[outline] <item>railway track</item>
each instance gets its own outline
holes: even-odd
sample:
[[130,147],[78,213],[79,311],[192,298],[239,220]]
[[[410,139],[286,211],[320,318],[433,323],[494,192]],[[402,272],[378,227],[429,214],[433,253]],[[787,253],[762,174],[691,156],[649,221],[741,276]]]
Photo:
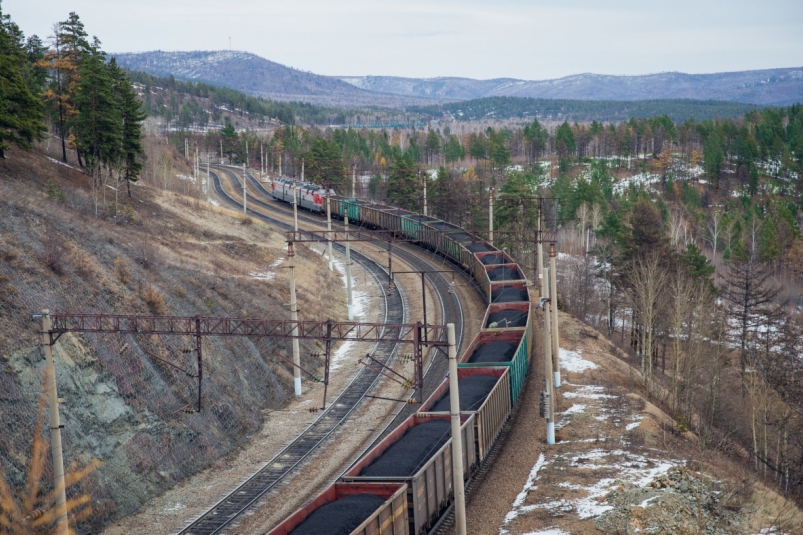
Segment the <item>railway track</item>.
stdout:
[[[336,431],[360,403],[378,380],[379,374],[364,367],[355,377],[324,413],[293,441],[240,486],[178,533],[186,535],[203,535],[219,533],[234,522],[238,516],[244,512],[289,475]],[[406,320],[403,299],[398,287],[392,287],[385,298],[385,323],[402,323]],[[379,282],[387,275],[385,271],[367,257],[356,251],[352,251],[352,259],[360,264]],[[218,172],[214,172],[213,186],[218,197],[231,206],[242,208],[240,204],[223,189]],[[395,344],[380,344],[374,348],[374,357],[381,362],[389,362],[396,350]],[[248,209],[247,214],[291,231],[292,226],[270,217],[257,210]],[[462,310],[455,296],[451,296],[453,301],[450,305],[457,308],[458,332],[462,332]],[[230,170],[220,167],[219,172],[226,174],[235,186],[242,188],[242,184]],[[247,201],[271,210],[271,205],[249,195]],[[255,182],[261,193],[268,193],[252,175],[246,175],[253,187]],[[430,266],[413,255],[405,253],[424,270]],[[345,248],[339,244],[334,245],[340,252]],[[436,283],[436,291],[440,292],[442,288]],[[442,309],[446,300],[441,296]],[[431,365],[425,377],[431,375]],[[441,277],[447,288],[449,282]]]
[[[442,316],[445,322],[454,322],[457,335],[458,354],[463,340],[463,317],[462,308],[456,296],[452,293],[449,282],[440,272],[427,276],[433,284],[440,299]],[[267,202],[247,193],[248,203],[256,203],[270,210],[283,212],[292,217],[293,210],[289,205],[273,200],[270,192],[254,175],[245,172],[251,189],[258,192]],[[428,398],[440,384],[448,371],[448,361],[444,358],[432,358],[424,376],[424,399]],[[417,269],[425,270],[444,267],[455,268],[443,258],[432,254],[430,260],[438,263],[437,267],[415,254],[406,250],[409,246],[398,247],[394,247],[394,253]],[[414,405],[403,405],[394,418],[365,450],[367,451],[383,439],[386,435],[419,409]],[[221,166],[217,168],[226,173],[235,189],[242,190],[242,183],[237,175],[242,171]],[[299,210],[298,219],[324,228],[326,224],[321,218]],[[474,279],[456,269],[472,286],[476,286]],[[340,223],[333,220],[332,224],[333,228],[342,227]],[[384,244],[376,244],[386,248]],[[241,209],[243,204],[237,204]]]

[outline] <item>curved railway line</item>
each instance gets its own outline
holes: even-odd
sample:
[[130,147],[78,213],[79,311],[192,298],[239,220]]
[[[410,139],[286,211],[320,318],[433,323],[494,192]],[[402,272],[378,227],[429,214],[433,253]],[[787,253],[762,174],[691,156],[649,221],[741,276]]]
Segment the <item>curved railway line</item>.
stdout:
[[[322,445],[348,418],[378,381],[379,373],[363,367],[325,411],[293,441],[246,481],[178,533],[185,535],[203,535],[219,533],[234,522],[236,518],[284,480],[306,459]],[[440,300],[443,320],[455,323],[457,333],[463,333],[463,315],[459,300],[450,290],[449,282],[440,273],[430,279]],[[402,323],[406,320],[404,302],[398,286],[393,286],[385,296],[385,323]],[[224,190],[218,173],[226,175],[235,188],[242,190],[242,183],[232,170],[220,166],[212,173],[214,190],[219,198],[233,207],[242,209],[242,205]],[[431,358],[425,377],[425,397],[434,391],[446,370],[446,360]],[[352,258],[366,269],[380,285],[387,272],[365,255],[352,250]],[[399,248],[395,253],[417,269],[432,269],[433,266],[414,254]],[[395,344],[379,344],[374,349],[374,358],[386,364],[396,352]],[[246,214],[290,231],[293,226],[248,207]],[[283,211],[276,201],[265,202],[247,193],[249,205],[276,211]],[[383,435],[414,411],[414,407],[405,405],[380,435]],[[270,195],[254,176],[245,173],[252,188],[262,195]],[[299,213],[299,218],[321,226],[321,221]],[[340,253],[346,249],[340,244],[332,244]]]

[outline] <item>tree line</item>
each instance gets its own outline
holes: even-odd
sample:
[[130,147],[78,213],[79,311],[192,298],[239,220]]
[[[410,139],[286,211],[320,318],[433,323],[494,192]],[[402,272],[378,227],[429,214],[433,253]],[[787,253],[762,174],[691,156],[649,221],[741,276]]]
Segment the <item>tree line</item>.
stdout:
[[8,15],[3,15],[0,42],[4,90],[0,96],[0,108],[7,117],[0,126],[4,140],[26,149],[35,141],[41,141],[49,130],[44,124],[51,124],[61,144],[62,161],[67,162],[68,148],[75,149],[77,164],[91,174],[97,212],[98,192],[108,176],[118,184],[127,183],[130,197],[130,183],[138,180],[142,167],[142,123],[145,118],[131,80],[103,50],[97,36],[90,39],[79,16],[73,12],[63,21],[57,22],[47,45],[36,34],[27,38]]
[[559,121],[563,120],[589,122],[593,120],[606,122],[627,120],[631,118],[646,118],[665,114],[680,122],[691,117],[701,120],[734,117],[759,109],[757,105],[731,102],[708,100],[674,99],[622,101],[550,99],[514,97],[488,97],[472,100],[435,105],[407,107],[409,112],[421,114],[432,119],[441,119],[446,118],[460,121],[498,119],[525,119],[539,118],[543,120]]

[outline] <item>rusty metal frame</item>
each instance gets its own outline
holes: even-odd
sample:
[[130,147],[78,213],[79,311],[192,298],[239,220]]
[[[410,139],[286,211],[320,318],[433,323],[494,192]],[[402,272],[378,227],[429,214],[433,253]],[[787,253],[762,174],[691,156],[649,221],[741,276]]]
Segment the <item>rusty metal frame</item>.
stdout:
[[322,340],[325,345],[325,369],[323,403],[322,410],[326,407],[329,377],[329,367],[333,342],[342,341],[381,343],[409,343],[414,345],[416,358],[416,388],[420,399],[423,395],[423,380],[420,359],[422,352],[422,333],[429,338],[428,345],[439,347],[449,345],[445,341],[446,325],[394,324],[322,321],[301,321],[237,318],[126,315],[51,313],[52,326],[49,335],[57,338],[67,332],[122,334],[146,334],[192,336],[196,338],[196,352],[198,371],[198,390],[197,409],[199,413],[202,408],[202,391],[203,371],[202,336],[231,336],[257,338],[315,339]]

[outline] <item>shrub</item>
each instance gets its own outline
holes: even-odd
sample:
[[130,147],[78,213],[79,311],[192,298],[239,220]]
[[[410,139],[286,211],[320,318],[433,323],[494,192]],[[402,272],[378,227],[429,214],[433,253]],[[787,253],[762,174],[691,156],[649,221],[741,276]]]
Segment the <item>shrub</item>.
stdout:
[[139,297],[146,303],[153,314],[160,315],[164,315],[167,309],[163,294],[157,289],[151,286],[149,286],[139,291]]
[[126,284],[130,281],[130,270],[122,258],[117,258],[114,262],[114,271],[116,276],[121,283]]

